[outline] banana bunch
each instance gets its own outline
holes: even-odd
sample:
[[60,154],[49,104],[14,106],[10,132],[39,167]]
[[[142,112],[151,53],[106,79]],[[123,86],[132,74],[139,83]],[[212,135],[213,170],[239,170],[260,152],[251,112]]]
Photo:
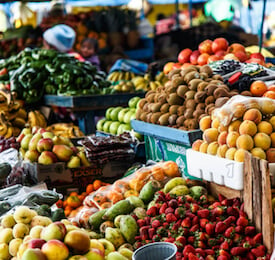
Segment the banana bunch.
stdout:
[[82,137],[84,134],[80,129],[79,127],[71,123],[56,123],[47,127],[46,130],[52,132],[54,135],[59,136],[70,138]]
[[129,81],[136,76],[135,75],[133,72],[125,71],[115,71],[111,73],[110,73],[107,78],[107,80],[112,81],[110,82],[115,82],[123,80],[128,81]]
[[31,128],[36,126],[37,127],[46,128],[47,126],[47,122],[44,116],[40,111],[36,110],[32,111],[31,110],[28,114],[28,119],[27,123]]
[[[259,46],[255,45],[251,45],[253,46],[249,46],[245,48],[246,51],[252,53],[258,53],[259,51]],[[271,52],[264,48],[261,49],[261,54],[265,57],[275,58],[274,57],[274,56]]]

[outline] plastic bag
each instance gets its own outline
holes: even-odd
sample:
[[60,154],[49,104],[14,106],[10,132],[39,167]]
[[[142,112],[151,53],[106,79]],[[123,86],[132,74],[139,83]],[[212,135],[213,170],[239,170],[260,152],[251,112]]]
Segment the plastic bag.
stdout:
[[127,71],[132,72],[139,75],[144,75],[147,70],[148,66],[146,63],[141,62],[133,60],[127,59],[120,59],[115,62],[115,63],[111,68],[109,72],[110,73],[114,72],[115,71]]

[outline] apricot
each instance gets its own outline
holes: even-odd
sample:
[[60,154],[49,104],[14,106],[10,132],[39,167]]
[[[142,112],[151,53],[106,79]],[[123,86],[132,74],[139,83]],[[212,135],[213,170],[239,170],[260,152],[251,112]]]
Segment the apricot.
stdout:
[[267,133],[265,134],[269,135],[273,132],[273,128],[272,124],[266,121],[261,121],[257,126],[258,132]]
[[266,155],[265,151],[261,148],[260,147],[256,147],[251,150],[251,154],[255,157],[262,159],[266,160],[264,159],[266,159]]
[[247,109],[246,105],[242,103],[237,103],[239,104],[234,104],[232,107],[232,112],[234,117],[239,118],[241,118],[243,116]]
[[240,136],[238,132],[234,131],[230,132],[229,132],[226,139],[226,143],[229,148],[234,147],[236,147],[236,142],[239,137]]
[[224,145],[220,145],[217,150],[217,156],[223,158],[225,158],[225,155],[228,149],[229,149],[227,145],[225,143]]
[[226,140],[228,133],[227,131],[224,131],[220,133],[217,140],[219,145],[223,145],[226,144]]
[[232,121],[228,127],[228,132],[230,132],[234,131],[239,132],[239,127],[242,122],[243,121],[237,120],[233,121]]
[[260,105],[260,111],[264,114],[274,114],[275,110],[275,102],[272,100],[262,100],[262,103]]
[[199,151],[200,149],[200,147],[203,142],[204,141],[199,139],[195,141],[192,145],[192,149],[196,151]]
[[203,134],[203,140],[207,142],[208,144],[212,142],[217,141],[217,139],[219,134],[218,129],[214,128],[208,128],[210,129],[206,129]]
[[237,149],[237,150],[234,155],[234,160],[238,162],[244,162],[245,157],[245,153],[247,152],[246,150],[241,148],[242,149]]
[[203,153],[207,153],[208,144],[205,140],[200,146],[199,151]]
[[211,123],[212,121],[210,116],[204,116],[199,122],[199,124],[200,130],[204,131],[209,128],[211,127]]
[[249,150],[253,149],[254,145],[254,144],[253,140],[251,136],[247,134],[242,134],[244,135],[240,135],[237,139],[236,143],[236,147],[239,149],[241,149],[241,148],[249,151]]
[[275,130],[275,116],[272,116],[269,120],[269,121],[273,127],[274,132]]
[[270,136],[271,140],[271,147],[275,147],[275,132],[274,132],[273,133],[272,132]]
[[212,120],[211,125],[212,128],[214,128],[218,129],[220,125],[220,122],[218,118],[214,118],[216,119]]
[[257,132],[257,126],[254,122],[249,120],[247,120],[243,121],[240,125],[239,129],[239,133],[242,135],[243,134],[247,134],[251,136],[254,136]]
[[208,145],[207,150],[207,154],[214,155],[218,154],[217,153],[217,152],[219,145],[217,141],[213,141],[215,142],[212,142]]
[[261,112],[257,109],[256,108],[252,108],[248,110],[244,113],[243,118],[243,120],[248,120],[252,121],[257,124],[261,122],[262,120],[262,116]]
[[264,133],[257,133],[254,137],[254,139],[255,147],[259,147],[263,149],[264,150],[266,150],[270,148],[271,144],[271,140],[270,136]]
[[271,148],[267,150],[266,153],[266,157],[268,162],[271,163],[275,163],[275,148]]
[[236,153],[237,149],[234,147],[232,147],[228,149],[225,154],[225,158],[230,160],[234,160],[235,151]]
[[227,131],[228,133],[228,126],[223,125],[221,122],[218,128],[219,133],[220,132]]
[[260,106],[258,102],[259,101],[253,100],[249,100],[247,104],[246,105],[248,109],[256,109],[260,110]]

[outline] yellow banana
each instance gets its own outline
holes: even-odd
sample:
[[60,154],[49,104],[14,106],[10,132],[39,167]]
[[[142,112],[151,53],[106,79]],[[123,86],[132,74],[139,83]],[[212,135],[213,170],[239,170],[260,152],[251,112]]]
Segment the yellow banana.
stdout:
[[24,119],[27,119],[27,113],[25,109],[21,108],[20,108],[17,113],[17,117]]
[[30,111],[28,114],[28,124],[29,124],[31,128],[35,126],[39,126],[38,122],[39,123],[35,114],[34,111]]
[[17,117],[11,122],[12,126],[17,127],[21,129],[25,127],[26,122],[25,119],[24,119],[20,117]]
[[7,134],[8,126],[7,125],[0,125],[0,136],[5,136],[6,132]]
[[36,110],[34,111],[36,115],[36,116],[38,119],[39,123],[42,128],[46,128],[47,127],[47,123],[45,118],[44,116],[40,111]]
[[156,83],[152,81],[149,83],[149,88],[152,90],[156,90],[157,86],[158,87]]
[[17,136],[16,137],[21,133],[21,129],[17,127],[12,126],[13,132],[13,136]]
[[10,128],[9,126],[5,135],[6,140],[7,139],[13,136],[13,129],[10,125]]

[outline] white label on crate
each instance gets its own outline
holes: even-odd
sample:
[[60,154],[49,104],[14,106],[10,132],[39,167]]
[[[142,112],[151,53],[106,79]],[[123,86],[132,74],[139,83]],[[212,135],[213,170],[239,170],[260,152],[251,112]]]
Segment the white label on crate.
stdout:
[[184,155],[186,155],[186,148],[181,146],[176,145],[168,143],[167,144],[167,150],[173,152]]
[[228,163],[230,164],[226,164],[225,166],[227,170],[227,177],[229,178],[233,178],[234,174],[234,164],[232,163]]

